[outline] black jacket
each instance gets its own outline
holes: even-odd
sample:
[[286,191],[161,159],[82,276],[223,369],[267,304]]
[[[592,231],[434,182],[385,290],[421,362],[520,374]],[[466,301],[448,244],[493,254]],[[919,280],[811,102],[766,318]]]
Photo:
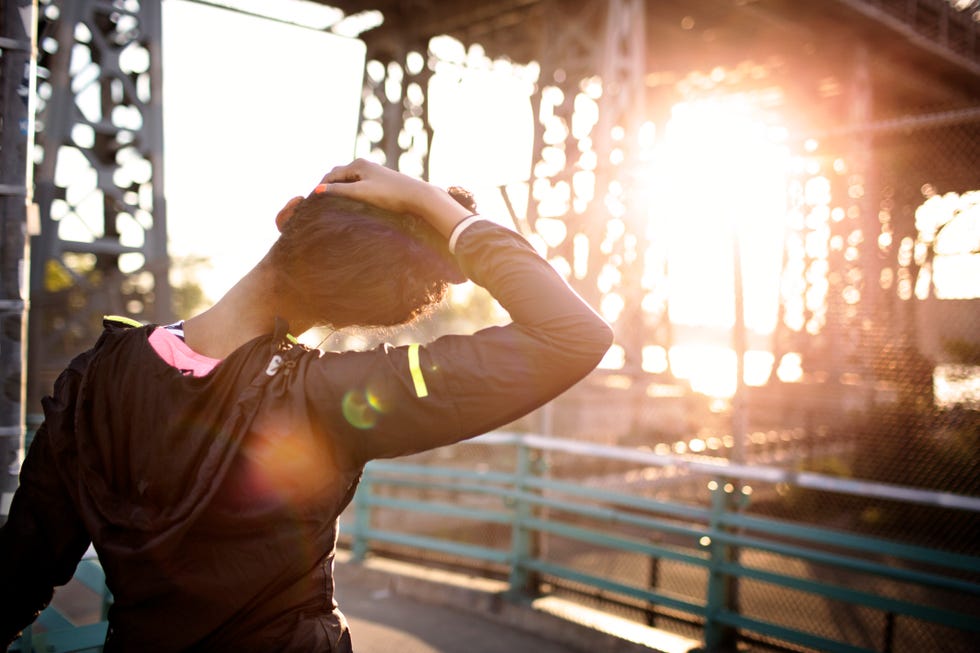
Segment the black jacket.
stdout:
[[203,378],[187,377],[160,359],[146,341],[152,327],[130,328],[110,322],[94,348],[76,358],[58,379],[53,395],[44,399],[45,420],[28,453],[6,525],[0,531],[0,644],[8,643],[50,600],[53,587],[67,582],[90,540],[95,546],[114,597],[105,651],[349,651],[347,627],[333,599],[332,569],[338,517],[353,496],[363,465],[371,459],[403,455],[459,441],[508,423],[558,395],[593,369],[611,343],[611,330],[517,234],[487,221],[468,227],[457,243],[457,257],[469,277],[492,292],[514,322],[466,336],[446,336],[420,348],[383,346],[367,352],[321,353],[290,343],[283,328],[243,345]]

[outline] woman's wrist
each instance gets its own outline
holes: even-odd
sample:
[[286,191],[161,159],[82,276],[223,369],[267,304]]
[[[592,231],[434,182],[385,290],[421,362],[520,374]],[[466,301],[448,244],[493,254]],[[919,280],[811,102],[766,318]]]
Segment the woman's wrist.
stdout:
[[468,216],[456,224],[448,240],[448,249],[450,253],[455,255],[456,246],[459,238],[464,231],[473,223],[485,219],[480,215],[475,213]]
[[417,212],[447,239],[451,237],[454,229],[460,222],[473,214],[471,210],[457,202],[446,190],[433,186],[428,187],[432,190],[422,195]]

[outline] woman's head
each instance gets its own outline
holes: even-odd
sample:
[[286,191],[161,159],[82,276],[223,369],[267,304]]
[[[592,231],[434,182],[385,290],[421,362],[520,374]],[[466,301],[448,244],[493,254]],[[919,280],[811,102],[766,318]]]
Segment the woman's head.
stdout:
[[[444,297],[448,283],[462,281],[462,274],[448,251],[445,239],[423,220],[411,215],[395,214],[361,202],[324,193],[314,193],[307,197],[290,203],[277,221],[282,233],[266,257],[273,274],[273,291],[288,317],[312,324],[341,328],[348,326],[391,326],[409,322],[426,313]],[[464,191],[452,189],[453,196],[473,210],[471,197]]]

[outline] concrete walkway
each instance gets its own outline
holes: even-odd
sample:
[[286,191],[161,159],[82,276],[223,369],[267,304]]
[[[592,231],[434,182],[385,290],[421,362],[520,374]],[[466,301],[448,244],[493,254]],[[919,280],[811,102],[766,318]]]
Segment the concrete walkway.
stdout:
[[544,599],[519,605],[503,598],[506,584],[379,558],[369,558],[364,564],[352,563],[344,552],[339,552],[335,571],[337,600],[350,623],[355,653],[688,653],[698,648],[699,642],[555,599]]
[[567,653],[568,649],[562,644],[552,642],[528,632],[507,628],[472,613],[444,606],[425,603],[419,600],[392,592],[384,582],[365,582],[345,583],[342,577],[338,582],[339,596],[342,607],[349,620],[354,650],[358,653],[517,653],[525,651],[539,653]]

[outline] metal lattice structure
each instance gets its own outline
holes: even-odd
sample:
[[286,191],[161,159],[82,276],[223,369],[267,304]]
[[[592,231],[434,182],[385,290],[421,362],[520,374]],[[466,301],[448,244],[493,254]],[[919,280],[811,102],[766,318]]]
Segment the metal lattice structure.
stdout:
[[[977,101],[962,81],[977,79],[976,23],[969,13],[942,0],[907,2],[838,2],[816,9],[779,1],[749,3],[533,0],[512,0],[469,7],[427,2],[329,2],[349,14],[372,9],[383,11],[385,24],[362,35],[369,49],[359,149],[399,168],[425,177],[432,137],[426,92],[433,70],[427,44],[432,37],[449,33],[464,43],[479,42],[489,56],[536,62],[540,70],[531,103],[536,117],[533,162],[528,175],[529,201],[522,226],[532,236],[545,223],[560,222],[565,235],[548,247],[547,255],[593,305],[619,304],[617,327],[626,375],[640,375],[644,348],[671,346],[670,312],[660,285],[670,277],[664,270],[650,270],[648,214],[635,173],[646,157],[644,124],[664,127],[674,103],[734,90],[762,95],[780,86],[783,109],[810,106],[812,119],[799,133],[827,133],[827,125],[873,125],[889,111],[907,111],[912,93],[923,106],[959,110]],[[42,231],[34,244],[31,289],[34,298],[32,396],[45,387],[70,354],[89,341],[102,313],[123,312],[152,321],[168,314],[160,113],[159,4],[155,2],[51,2],[41,2],[39,159],[36,184]],[[786,326],[775,335],[777,352],[800,352],[820,377],[852,372],[856,354],[820,346],[821,339],[841,344],[832,331],[854,335],[847,322],[836,320],[836,303],[851,286],[843,283],[819,306],[803,309],[816,330]],[[849,171],[870,175],[872,144],[851,132],[847,155]],[[874,275],[871,249],[858,261],[839,259],[848,278]],[[577,103],[593,106],[593,123],[575,128]],[[860,47],[836,48],[843,41],[872,44],[876,55],[861,62]],[[873,291],[861,308],[865,316],[876,311]],[[870,195],[864,195],[864,219],[874,220]],[[820,43],[825,35],[838,34],[826,48]],[[745,62],[755,63],[750,75],[741,74]],[[859,71],[853,80],[841,71]]]
[[[526,221],[518,228],[535,237],[549,221],[561,221],[566,235],[545,254],[597,308],[616,295],[623,305],[614,326],[625,356],[620,374],[634,379],[629,393],[594,386],[560,400],[554,418],[555,432],[602,441],[613,427],[662,452],[700,451],[740,461],[825,471],[836,475],[977,496],[977,405],[940,405],[935,372],[950,360],[976,362],[977,298],[937,300],[928,273],[936,266],[938,236],[922,232],[915,219],[925,202],[980,189],[980,27],[977,4],[938,0],[799,3],[779,1],[607,2],[513,1],[452,8],[431,2],[335,2],[348,13],[377,8],[385,15],[385,25],[362,36],[382,70],[400,41],[426,56],[424,45],[433,35],[450,34],[464,44],[478,44],[487,56],[538,64],[539,72],[531,101],[536,122]],[[760,388],[741,388],[721,421],[704,412],[682,419],[675,433],[651,430],[641,417],[664,407],[644,392],[649,376],[640,369],[645,347],[671,347],[674,328],[658,285],[671,277],[649,253],[656,244],[642,225],[650,219],[636,171],[648,163],[643,122],[655,123],[655,148],[676,104],[743,95],[772,117],[782,116],[795,173],[788,181],[785,238],[777,326],[768,341],[775,359],[769,382]],[[750,510],[762,514],[789,514],[814,524],[846,523],[860,533],[934,545],[955,552],[975,553],[976,514],[935,509],[911,511],[885,501],[844,499],[822,493],[796,493],[762,487]],[[374,124],[365,151],[397,168],[407,161]],[[724,599],[732,604],[775,600],[771,588],[746,583]],[[401,129],[399,120],[420,114],[398,98],[387,105],[385,129]],[[782,360],[799,357],[800,382],[784,383],[776,377]],[[587,130],[574,129],[578,98],[596,112]],[[609,469],[608,479],[646,478],[649,469]],[[799,621],[818,632],[829,625],[802,613]],[[562,470],[580,482],[591,470]],[[757,334],[742,333],[742,346],[759,340]],[[644,569],[630,566],[622,573],[635,579]],[[611,428],[625,408],[634,416]],[[722,637],[733,646],[739,634],[731,630]],[[705,178],[702,192],[713,193],[711,179]],[[414,150],[411,161],[424,161],[425,153]],[[413,163],[406,171],[425,171],[424,164]],[[959,355],[940,341],[956,341]],[[610,602],[597,599],[604,609],[617,610]],[[933,636],[916,630],[909,639]],[[592,573],[603,564],[589,559]]]
[[[644,1],[620,0],[612,2],[507,2],[472,8],[460,7],[449,10],[426,3],[332,3],[349,12],[376,7],[385,14],[385,26],[362,35],[369,48],[360,153],[410,173],[423,174],[427,171],[426,141],[432,142],[424,91],[432,66],[416,67],[406,60],[410,53],[423,62],[429,57],[428,41],[439,34],[451,34],[465,42],[479,41],[489,55],[538,62],[538,91],[531,96],[532,113],[536,116],[533,159],[529,177],[531,198],[525,214],[512,216],[527,236],[538,232],[539,220],[563,223],[565,235],[547,251],[548,258],[567,271],[573,285],[596,306],[603,299],[597,279],[604,266],[612,266],[619,280],[607,293],[616,290],[630,310],[639,306],[642,259],[646,236],[642,220],[630,214],[631,192],[624,173],[641,158],[637,144],[645,96],[642,77],[646,53]],[[584,102],[598,108],[593,124],[572,127],[575,110]],[[628,348],[627,365],[639,370],[639,344]],[[619,340],[640,343],[639,331],[625,326]],[[620,322],[621,326],[644,323],[636,311]],[[406,89],[414,85],[414,93],[391,93],[392,83]],[[616,219],[616,232],[611,234],[605,228],[609,219]]]
[[6,518],[8,500],[16,486],[24,423],[24,367],[27,306],[24,280],[29,208],[32,194],[28,158],[32,145],[33,106],[31,89],[33,85],[34,9],[30,0],[4,0],[0,5],[0,118],[0,498],[0,523]]
[[[666,351],[674,341],[663,256],[655,256],[648,222],[677,219],[646,197],[640,173],[677,104],[741,94],[773,116],[788,116],[789,148],[801,166],[816,170],[794,179],[787,194],[798,222],[788,225],[780,317],[771,345],[775,358],[771,380],[785,355],[801,357],[808,392],[818,397],[804,412],[811,415],[854,407],[854,382],[864,388],[856,394],[873,403],[880,350],[910,337],[894,319],[880,281],[887,254],[875,246],[883,228],[879,218],[878,187],[918,190],[911,168],[889,177],[878,169],[884,164],[875,147],[883,135],[909,128],[893,121],[899,115],[918,115],[926,122],[975,125],[980,69],[976,7],[939,0],[876,2],[852,0],[811,5],[775,0],[751,2],[633,2],[511,1],[454,7],[423,1],[409,3],[378,1],[331,2],[349,14],[377,8],[385,15],[384,25],[363,34],[370,62],[365,106],[384,106],[364,118],[360,152],[409,172],[424,174],[427,167],[426,141],[431,142],[424,83],[434,64],[425,44],[437,34],[450,34],[464,44],[477,43],[487,57],[534,63],[540,68],[531,102],[536,120],[526,216],[515,216],[518,227],[533,237],[558,221],[563,234],[545,253],[594,306],[615,308],[617,341],[623,348],[622,374],[642,380],[643,351],[654,346]],[[408,52],[429,63],[413,72],[414,95],[378,92],[392,78],[369,71],[406,71]],[[946,161],[962,192],[977,181],[968,159]],[[796,405],[780,385],[760,401]],[[733,336],[736,349],[761,340],[752,333]],[[827,253],[815,254],[802,245],[823,239]],[[580,105],[587,105],[592,122],[583,130]],[[815,184],[828,187],[816,206],[812,191]],[[645,382],[633,385],[642,403]],[[810,140],[820,144],[816,152],[808,150]],[[888,321],[888,329],[868,326]]]
[[105,314],[126,314],[149,322],[167,319],[170,313],[163,177],[161,42],[161,9],[159,1],[48,0],[40,3],[38,114],[37,139],[40,159],[36,166],[36,198],[41,218],[40,234],[32,241],[30,395],[35,404],[70,358],[93,343]]

